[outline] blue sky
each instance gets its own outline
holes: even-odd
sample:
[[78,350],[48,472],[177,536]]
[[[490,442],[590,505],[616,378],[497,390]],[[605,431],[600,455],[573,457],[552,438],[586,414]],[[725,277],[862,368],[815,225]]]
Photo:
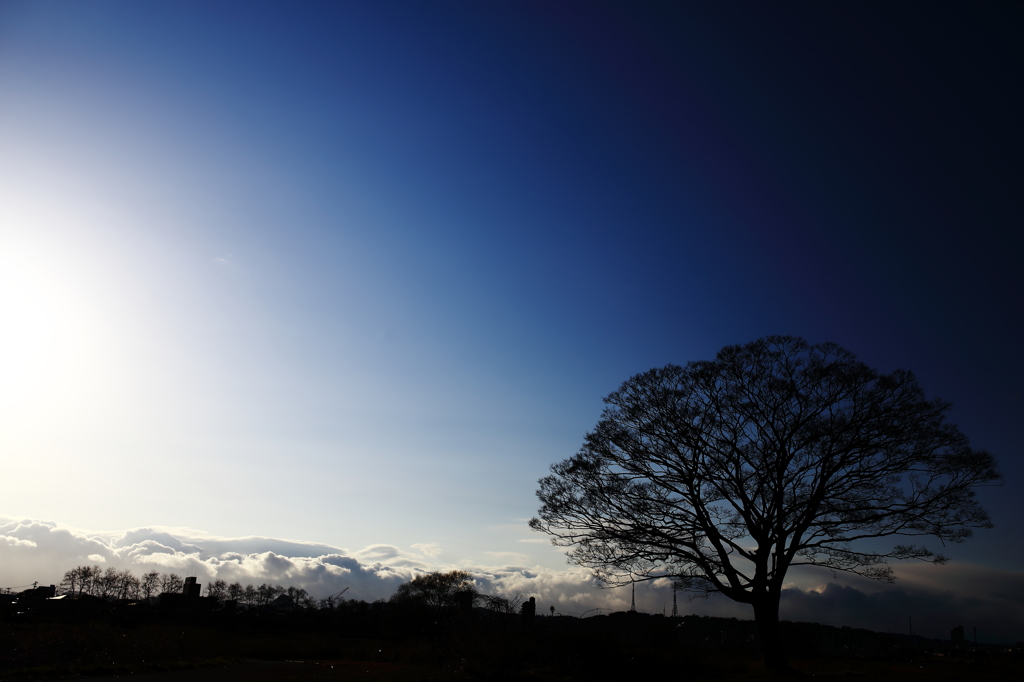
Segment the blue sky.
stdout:
[[722,346],[777,333],[838,342],[878,369],[912,368],[928,393],[954,402],[951,419],[1002,462],[1007,485],[981,494],[997,528],[946,553],[990,570],[1020,571],[1021,467],[1013,419],[1024,404],[1021,363],[1021,53],[1013,36],[1021,17],[999,4],[922,13],[865,7],[649,4],[404,2],[330,3],[2,2],[0,6],[0,293],[6,331],[0,343],[4,514],[98,532],[153,527],[190,528],[214,536],[288,538],[355,550],[383,543],[411,553],[420,544],[437,566],[505,564],[563,570],[561,554],[533,538],[524,523],[536,510],[536,480],[576,449],[599,417],[602,396],[649,367],[711,357]]

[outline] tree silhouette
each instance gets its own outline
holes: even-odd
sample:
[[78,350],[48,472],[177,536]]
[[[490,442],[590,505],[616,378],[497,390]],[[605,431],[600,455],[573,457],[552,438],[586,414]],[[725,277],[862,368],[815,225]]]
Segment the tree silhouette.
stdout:
[[228,586],[227,594],[229,599],[237,602],[242,600],[245,592],[244,587],[237,581]]
[[141,580],[141,584],[140,589],[143,599],[148,603],[152,597],[156,595],[158,591],[161,579],[160,573],[156,571],[152,571],[144,574]]
[[80,566],[66,571],[59,587],[60,593],[74,596],[81,595],[86,588],[88,580],[88,575],[83,575],[83,573],[91,572],[91,568]]
[[748,344],[723,348],[714,360],[665,367],[632,377],[607,398],[602,418],[575,456],[553,466],[551,475],[541,480],[538,495],[542,505],[530,527],[551,535],[554,544],[572,548],[567,555],[572,563],[591,568],[608,585],[669,576],[682,588],[721,594],[753,607],[766,665],[776,670],[789,668],[779,635],[778,609],[784,578],[791,565],[817,565],[890,583],[894,577],[887,559],[917,559],[941,564],[945,558],[915,544],[898,544],[888,549],[856,542],[892,536],[935,536],[943,542],[960,542],[972,536],[972,529],[990,527],[988,516],[974,499],[975,487],[1000,480],[992,455],[970,448],[966,437],[944,418],[950,404],[926,398],[910,371],[880,374],[834,343],[811,346],[794,337],[768,337]]
[[258,594],[258,590],[251,584],[246,585],[242,594],[242,598],[246,607],[251,608],[257,604]]
[[228,586],[225,580],[221,579],[217,579],[207,584],[207,596],[217,602],[222,602],[225,598],[228,592]]
[[525,599],[522,593],[517,591],[512,597],[505,597],[494,595],[483,595],[480,597],[486,609],[505,616],[514,616],[519,614]]
[[462,604],[466,603],[470,605],[480,597],[472,581],[472,576],[465,571],[455,570],[447,573],[434,572],[417,576],[411,581],[400,585],[390,600],[393,605],[419,610],[432,628],[439,628],[450,624],[457,618]]
[[163,593],[181,594],[184,584],[184,580],[179,576],[173,572],[168,574],[162,574],[161,579],[160,588]]

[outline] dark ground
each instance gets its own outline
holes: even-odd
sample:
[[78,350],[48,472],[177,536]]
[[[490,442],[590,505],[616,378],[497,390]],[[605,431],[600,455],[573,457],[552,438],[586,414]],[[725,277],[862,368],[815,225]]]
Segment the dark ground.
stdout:
[[[515,616],[503,618],[478,611],[439,628],[384,609],[367,608],[360,614],[170,614],[156,610],[126,614],[113,610],[70,617],[47,617],[43,614],[5,618],[0,625],[0,681],[87,679],[97,682],[128,677],[155,682],[259,680],[503,680],[572,681],[583,680],[772,680],[762,666],[750,621],[690,616],[676,619],[640,614],[615,614],[584,619],[539,617],[528,627]],[[828,680],[1024,680],[1024,657],[1020,650],[895,637],[867,631],[789,622],[783,634],[795,668],[805,676]]]

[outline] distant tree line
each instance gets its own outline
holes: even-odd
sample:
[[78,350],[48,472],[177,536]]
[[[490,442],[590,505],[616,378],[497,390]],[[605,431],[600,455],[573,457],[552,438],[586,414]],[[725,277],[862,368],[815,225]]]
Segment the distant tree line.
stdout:
[[[446,573],[433,572],[421,575],[401,585],[388,601],[378,600],[377,604],[403,614],[411,620],[427,623],[434,627],[442,627],[455,621],[460,614],[479,605],[497,614],[510,616],[518,613],[524,598],[518,593],[511,598],[481,594],[476,588],[469,573],[457,570]],[[181,594],[185,583],[182,577],[174,573],[147,572],[139,578],[128,569],[121,570],[111,567],[104,569],[99,566],[79,566],[65,572],[57,593],[77,597],[87,595],[109,601],[139,601],[148,602],[163,593]],[[232,601],[248,609],[263,609],[278,600],[289,608],[308,610],[330,610],[357,606],[356,601],[342,598],[343,592],[322,598],[313,597],[305,589],[264,583],[257,586],[217,579],[205,585],[205,596],[218,603]]]
[[238,581],[230,584],[223,580],[219,579],[207,585],[206,596],[220,602],[231,600],[250,608],[261,608],[270,604],[283,595],[287,597],[290,603],[297,607],[310,609],[333,608],[337,605],[337,597],[331,596],[321,599],[311,596],[304,588],[286,587],[264,583],[258,586],[250,584],[243,586]]
[[144,574],[141,579],[127,569],[120,571],[113,567],[108,567],[105,571],[99,566],[80,566],[66,571],[58,588],[58,593],[73,596],[89,595],[107,600],[148,600],[162,592],[181,592],[184,582],[182,578],[173,573],[163,574],[155,571]]
[[[162,593],[181,594],[185,580],[175,573],[148,572],[138,577],[128,569],[120,570],[110,566],[105,570],[98,566],[79,566],[65,572],[57,593],[72,596],[88,595],[110,601],[137,600],[148,601]],[[309,609],[334,608],[339,600],[336,595],[320,599],[310,596],[305,589],[264,583],[258,586],[236,582],[229,584],[220,578],[206,585],[206,596],[218,602],[232,600],[249,608],[265,607],[283,595],[296,607]]]

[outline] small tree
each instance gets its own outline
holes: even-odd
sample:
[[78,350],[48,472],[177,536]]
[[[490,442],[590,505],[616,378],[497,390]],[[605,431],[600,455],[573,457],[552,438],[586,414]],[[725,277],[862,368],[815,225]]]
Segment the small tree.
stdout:
[[224,600],[227,594],[228,587],[226,581],[222,579],[217,579],[207,584],[207,597],[212,599],[217,602],[220,602]]
[[100,590],[102,575],[102,569],[97,565],[92,566],[83,566],[79,567],[79,575],[80,583],[79,594],[86,594],[95,596],[99,594]]
[[117,584],[117,599],[122,600],[133,600],[138,599],[141,589],[141,581],[129,569],[125,569],[118,573]]
[[261,609],[268,605],[276,596],[274,587],[267,583],[263,583],[256,588],[255,605]]
[[[498,616],[501,627],[505,629],[519,617],[524,618],[522,610],[525,599],[522,593],[517,591],[512,597],[505,597],[494,595],[484,595],[480,597],[484,607]],[[532,619],[532,611],[530,615]]]
[[161,577],[160,588],[163,593],[170,593],[179,594],[183,591],[184,582],[182,578],[173,572],[169,574],[163,574]]
[[454,621],[459,614],[460,606],[468,602],[471,606],[479,597],[470,574],[464,571],[456,570],[446,573],[433,572],[418,576],[411,581],[401,585],[391,599],[391,604],[421,609],[429,624],[435,628],[447,625]]
[[246,607],[251,608],[257,604],[259,595],[257,589],[251,584],[247,584],[242,594],[242,598]]
[[152,571],[143,575],[140,587],[140,593],[144,600],[148,603],[152,597],[156,595],[160,585],[161,577],[160,573],[156,571]]
[[498,614],[505,616],[514,616],[519,614],[524,600],[522,593],[517,591],[513,596],[508,598],[495,595],[483,595],[481,599],[485,608]]
[[106,599],[117,599],[119,584],[121,580],[120,572],[112,566],[107,568],[105,572],[99,573],[94,580],[97,587],[97,596]]
[[779,634],[778,610],[784,577],[792,565],[817,565],[890,583],[894,578],[888,559],[915,559],[941,564],[945,558],[915,544],[897,544],[890,549],[863,546],[857,541],[895,536],[934,536],[945,542],[960,542],[972,536],[972,529],[992,526],[975,499],[975,487],[1000,480],[992,455],[969,447],[967,438],[944,418],[950,404],[926,398],[910,371],[881,375],[835,344],[812,345],[793,337],[769,337],[745,345],[724,347],[715,360],[668,366],[635,376],[606,398],[607,408],[577,455],[553,466],[551,475],[541,480],[538,495],[542,505],[530,527],[551,535],[555,545],[570,547],[569,562],[592,568],[607,585],[671,576],[680,587],[721,594],[752,605],[767,667],[788,669]]
[[80,570],[81,566],[66,571],[59,586],[59,590],[61,594],[67,594],[73,597],[81,587]]
[[304,609],[315,610],[318,605],[318,600],[310,595],[304,588],[298,588],[295,592],[293,599],[296,605]]
[[244,597],[244,589],[239,582],[234,582],[228,586],[228,590],[227,594],[229,599],[238,602]]

